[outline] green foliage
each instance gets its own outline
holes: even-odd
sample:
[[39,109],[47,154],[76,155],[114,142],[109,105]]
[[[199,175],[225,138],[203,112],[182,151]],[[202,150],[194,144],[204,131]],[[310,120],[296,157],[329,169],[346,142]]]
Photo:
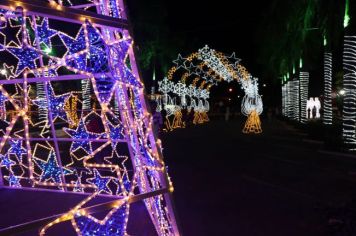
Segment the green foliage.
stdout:
[[262,22],[260,35],[264,36],[260,49],[261,55],[261,62],[266,63],[268,69],[267,73],[273,74],[275,78],[285,75],[288,71],[291,72],[294,65],[299,62],[299,58],[303,58],[305,67],[306,66],[311,70],[320,65],[318,56],[323,52],[324,34],[328,43],[327,47],[332,48],[339,45],[340,36],[343,32],[342,21],[344,6],[339,1],[329,0],[274,0],[265,18]]
[[177,36],[174,31],[170,30],[168,24],[168,8],[164,1],[156,0],[147,1],[143,0],[138,0],[134,1],[128,1],[130,11],[130,15],[133,20],[133,26],[136,43],[139,47],[139,63],[144,70],[151,70],[154,68],[165,75],[172,63],[172,55],[175,56],[178,54],[178,50],[184,45],[184,40]]

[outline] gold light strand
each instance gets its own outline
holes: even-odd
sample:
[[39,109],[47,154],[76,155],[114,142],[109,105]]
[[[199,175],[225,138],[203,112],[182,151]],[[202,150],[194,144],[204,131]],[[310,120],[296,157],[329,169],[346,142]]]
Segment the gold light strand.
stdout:
[[247,134],[252,133],[253,133],[257,134],[262,133],[261,122],[258,113],[257,114],[256,110],[253,110],[248,117],[248,118],[243,129],[243,133]]
[[169,80],[172,80],[173,78],[173,76],[177,69],[176,67],[172,67],[168,72],[167,74],[169,75],[167,76]]
[[172,129],[181,128],[183,128],[182,115],[182,114],[181,110],[179,110],[175,112],[174,118],[173,120]]
[[72,128],[77,127],[80,121],[77,112],[77,105],[79,101],[80,100],[76,97],[78,96],[71,96],[70,99],[67,99],[64,106],[65,111],[69,119],[69,127]]
[[184,83],[185,83],[187,78],[189,77],[189,73],[184,73],[182,77],[181,78],[181,82]]

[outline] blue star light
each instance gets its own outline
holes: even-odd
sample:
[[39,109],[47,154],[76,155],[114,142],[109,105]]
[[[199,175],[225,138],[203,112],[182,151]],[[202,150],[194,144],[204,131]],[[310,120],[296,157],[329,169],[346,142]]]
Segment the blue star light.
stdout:
[[78,228],[83,236],[97,236],[101,235],[110,236],[124,236],[125,234],[126,223],[127,213],[127,204],[124,204],[118,208],[104,224],[97,223],[93,220],[85,216],[80,216],[75,218],[75,223]]
[[51,43],[50,39],[57,34],[57,31],[49,28],[48,18],[44,18],[42,24],[37,26],[37,30],[39,39],[39,42],[44,44],[48,47],[51,47]]
[[59,35],[68,49],[67,55],[72,55],[81,52],[86,49],[90,51],[84,54],[81,54],[73,58],[68,58],[66,61],[68,65],[80,70],[95,73],[104,72],[108,72],[108,65],[106,53],[106,46],[105,42],[97,31],[92,25],[87,22],[87,28],[89,43],[89,48],[86,48],[86,42],[85,38],[84,27],[79,31],[75,39],[72,38],[64,34]]
[[115,81],[110,77],[104,75],[104,76],[95,77],[96,82],[96,86],[98,90],[99,94],[98,96],[98,100],[103,103],[108,103],[110,100],[112,96],[112,91],[114,88],[114,83]]
[[9,174],[11,175],[7,177],[9,184],[9,186],[14,187],[22,187],[20,183],[20,179],[18,178],[19,177],[12,174]]
[[[75,40],[71,37],[64,34],[59,35],[66,46],[68,50],[67,55],[71,55],[85,50],[86,48],[86,43],[83,30],[81,30],[78,34]],[[86,66],[86,56],[85,54],[81,54],[74,59],[69,59],[67,60],[67,64],[80,70],[85,70]]]
[[70,96],[70,94],[68,93],[61,95],[55,95],[55,94],[52,87],[48,82],[47,86],[48,96],[48,101],[45,99],[34,100],[33,102],[37,105],[38,105],[40,109],[47,109],[49,108],[51,110],[52,116],[53,121],[55,121],[57,117],[61,118],[62,120],[67,121],[67,114],[64,108],[65,103]]
[[70,170],[65,168],[61,168],[58,164],[55,153],[52,149],[47,160],[48,161],[46,161],[39,159],[35,159],[37,164],[40,168],[42,171],[42,173],[40,177],[40,181],[43,182],[47,182],[47,181],[52,179],[55,183],[62,183],[61,179],[62,171],[64,175],[70,174],[73,172]]
[[14,56],[18,59],[18,62],[15,74],[18,75],[24,70],[27,68],[30,69],[34,69],[36,68],[36,64],[35,60],[39,58],[39,56],[40,56],[38,52],[31,48],[26,48],[8,47],[7,50]]
[[108,183],[114,178],[110,177],[102,177],[96,168],[95,170],[94,168],[94,177],[87,180],[89,183],[94,184],[99,192],[105,192],[109,194],[112,194],[112,192],[108,186]]
[[6,96],[5,97],[1,91],[0,92],[0,106],[5,108],[5,104],[8,99]]
[[[74,139],[71,146],[70,151],[73,152],[81,148],[87,152],[88,153],[92,153],[91,142],[89,139],[96,139],[102,137],[102,136],[103,135],[94,133],[88,132],[84,123],[84,119],[81,119],[81,120],[76,130],[73,130],[68,128],[64,128],[64,131]],[[81,140],[76,140],[76,139],[80,139]]]
[[22,140],[9,140],[10,145],[10,149],[8,150],[8,154],[15,154],[20,161],[22,162],[22,155],[26,155],[27,153],[25,149],[23,148],[22,144]]
[[112,123],[108,122],[108,124],[110,132],[110,138],[114,140],[117,140],[124,139],[124,129],[122,125],[120,124],[116,126],[115,127]]
[[5,166],[9,171],[11,167],[12,166],[16,164],[16,162],[14,162],[14,161],[10,159],[9,154],[1,155],[0,153],[1,166]]

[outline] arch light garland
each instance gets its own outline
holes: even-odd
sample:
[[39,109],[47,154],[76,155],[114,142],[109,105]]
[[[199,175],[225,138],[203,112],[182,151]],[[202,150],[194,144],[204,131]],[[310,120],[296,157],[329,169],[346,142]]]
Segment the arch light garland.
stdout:
[[[0,34],[4,40],[0,42],[0,97],[1,125],[0,152],[1,182],[5,187],[16,188],[28,188],[39,191],[46,189],[62,192],[88,194],[87,198],[66,213],[49,223],[40,230],[40,235],[48,235],[52,226],[68,220],[72,222],[73,228],[78,235],[127,235],[127,224],[130,206],[134,198],[143,200],[158,235],[179,235],[168,193],[174,191],[162,157],[160,140],[156,140],[152,131],[152,119],[146,108],[143,85],[138,76],[133,49],[122,0],[77,1],[75,0],[43,1],[41,7],[48,8],[49,13],[44,16],[28,1],[16,1],[21,7],[0,4],[0,16],[7,23],[0,30]],[[99,195],[110,195],[117,199],[116,203],[105,217],[101,220],[94,217],[83,209],[84,205]],[[68,12],[75,14],[79,11],[82,16],[95,17],[91,20],[84,17],[74,19]],[[65,31],[59,24],[71,25]],[[93,109],[89,106],[93,103],[97,104]],[[30,6],[32,11],[27,11],[26,6]],[[58,14],[53,17],[50,13]],[[71,7],[77,9],[73,12]]]
[[[243,132],[250,133],[258,133],[262,132],[259,117],[263,110],[263,105],[261,97],[258,93],[258,85],[257,78],[252,77],[248,72],[245,67],[238,63],[241,61],[236,57],[235,53],[229,56],[205,46],[197,52],[190,54],[188,57],[184,58],[179,54],[177,59],[173,61],[175,65],[168,72],[168,76],[159,82],[159,90],[162,94],[162,101],[157,101],[159,111],[165,110],[166,114],[166,124],[167,130],[172,130],[178,126],[171,124],[169,116],[175,116],[172,120],[181,120],[181,112],[183,108],[189,112],[194,109],[194,114],[193,123],[198,124],[210,121],[207,114],[210,108],[208,100],[211,86],[216,85],[221,81],[225,81],[230,82],[234,80],[238,81],[245,92],[245,96],[242,103],[242,112],[247,116],[252,116],[245,125],[249,127],[254,126],[259,127],[255,129],[248,128]],[[180,82],[174,82],[175,78],[180,78]],[[187,97],[190,102],[190,104],[187,103]],[[169,93],[174,97],[172,98]]]

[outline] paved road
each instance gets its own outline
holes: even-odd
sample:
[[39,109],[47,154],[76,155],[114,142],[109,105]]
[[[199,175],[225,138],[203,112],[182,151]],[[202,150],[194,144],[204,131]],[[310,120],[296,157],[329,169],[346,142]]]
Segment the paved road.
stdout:
[[304,137],[286,124],[279,121],[263,124],[264,131],[263,135],[245,135],[241,133],[242,125],[241,121],[232,121],[228,123],[221,121],[213,121],[208,124],[187,129],[178,130],[163,136],[164,153],[175,188],[174,198],[183,235],[188,236],[213,235],[264,236],[307,236],[330,235],[327,230],[327,218],[323,212],[315,208],[327,206],[337,206],[348,202],[356,198],[356,159],[322,153],[318,151],[321,147],[317,144],[303,141]]

